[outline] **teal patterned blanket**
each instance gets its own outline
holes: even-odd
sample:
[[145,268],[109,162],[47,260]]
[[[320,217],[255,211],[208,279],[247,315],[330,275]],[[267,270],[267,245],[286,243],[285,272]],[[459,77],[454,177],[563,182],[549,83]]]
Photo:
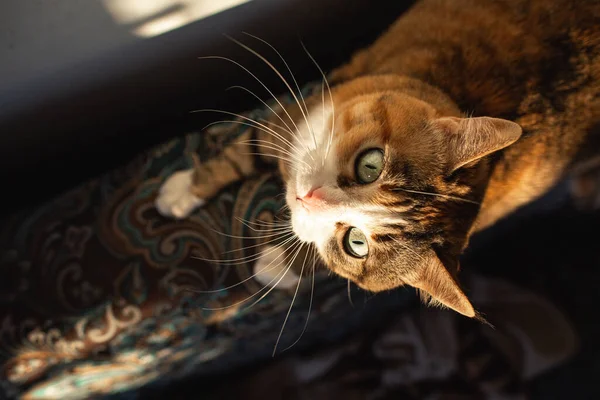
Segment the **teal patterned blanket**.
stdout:
[[[256,234],[243,221],[272,221],[282,205],[281,183],[272,172],[230,187],[189,218],[179,221],[162,218],[153,207],[157,191],[164,179],[177,170],[192,167],[192,153],[206,159],[217,155],[225,144],[250,127],[226,123],[170,141],[140,156],[127,165],[83,184],[40,207],[24,211],[4,221],[0,231],[0,345],[3,368],[0,383],[0,397],[80,399],[112,395],[121,398],[137,398],[140,388],[162,387],[187,376],[210,376],[270,358],[294,293],[276,289],[251,308],[244,307],[259,297],[263,287],[251,277],[251,261],[231,267],[207,262],[201,259],[233,259],[252,256],[258,239],[251,238]],[[309,321],[310,285],[303,287],[288,320],[279,349],[284,349],[297,341],[289,352],[316,347],[339,351],[343,343],[363,343],[349,352],[368,359],[369,371],[351,369],[352,363],[330,368],[350,368],[350,376],[368,376],[375,380],[373,391],[379,390],[390,361],[380,358],[375,350],[356,352],[358,348],[371,348],[358,334],[386,322],[388,327],[370,337],[377,344],[394,332],[407,339],[404,349],[413,355],[395,360],[404,368],[400,385],[414,384],[411,380],[434,379],[425,365],[438,362],[435,343],[421,335],[436,335],[410,318],[424,319],[414,312],[417,300],[410,288],[374,296],[353,288],[349,294],[347,283],[323,271],[317,274]],[[565,359],[574,349],[575,336],[562,315],[543,300],[536,298],[531,312],[548,314],[547,323],[573,337],[568,343],[551,349],[554,356],[534,371],[541,371]],[[502,359],[536,348],[508,331],[521,332],[529,340],[533,334],[512,319],[503,340],[487,339],[483,352],[490,350]],[[459,338],[482,338],[486,331],[478,324],[441,322],[447,346],[460,345]],[[316,382],[316,389],[326,382],[343,387],[340,373],[328,381],[325,368],[322,376],[298,379],[296,383]],[[494,303],[493,287],[480,283],[480,297]],[[266,111],[259,108],[246,115],[257,120],[266,117]],[[506,373],[528,380],[515,365]],[[502,342],[518,340],[505,355]],[[473,377],[473,390],[480,391],[485,384]],[[324,398],[342,394],[331,390]],[[436,379],[450,379],[437,371]],[[446,357],[464,357],[460,352]]]

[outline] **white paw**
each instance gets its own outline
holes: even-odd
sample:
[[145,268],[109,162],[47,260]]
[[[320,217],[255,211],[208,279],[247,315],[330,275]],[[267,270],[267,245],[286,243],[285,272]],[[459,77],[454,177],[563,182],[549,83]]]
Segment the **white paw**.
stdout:
[[160,213],[164,216],[179,218],[184,218],[190,215],[194,209],[203,205],[206,201],[200,198],[190,192],[194,170],[188,170],[177,172],[170,176],[163,184],[155,201],[155,206]]
[[288,289],[296,287],[300,278],[291,268],[285,273],[290,261],[288,258],[286,263],[286,255],[283,248],[274,246],[266,246],[261,252],[260,256],[254,266],[253,271],[255,279],[263,285],[271,287],[276,286],[277,289]]

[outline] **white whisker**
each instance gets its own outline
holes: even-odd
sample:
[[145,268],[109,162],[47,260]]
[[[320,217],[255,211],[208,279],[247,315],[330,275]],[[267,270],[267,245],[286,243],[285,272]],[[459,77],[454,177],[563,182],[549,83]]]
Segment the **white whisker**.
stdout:
[[[273,236],[277,236],[275,238],[270,240],[261,242],[253,245],[246,246],[232,250],[229,250],[222,253],[220,253],[224,255],[239,252],[253,248],[259,247],[268,244],[284,239],[288,238],[295,233],[291,230],[285,233],[279,233],[275,235],[271,235]],[[252,238],[247,238],[250,239]]]
[[[250,305],[247,309],[251,308],[258,303],[267,296],[270,292],[276,288],[276,287],[290,270],[298,255],[300,253],[301,247],[303,244],[302,242],[298,241],[295,245],[294,249],[290,251],[295,251],[294,256],[290,262],[290,263],[286,268],[281,277],[266,293]],[[279,275],[277,275],[274,279],[270,281],[266,287],[270,285]]]
[[252,76],[269,94],[282,109],[286,115],[290,120],[294,126],[297,131],[298,128],[293,119],[276,96],[273,93],[257,76],[245,67],[239,63],[229,58],[220,56],[205,56],[203,57],[198,57],[198,59],[218,59],[227,61],[232,63],[236,65]]
[[[263,239],[270,238],[276,236],[280,236],[285,230],[274,232],[270,234],[266,235],[254,236],[243,236],[227,234],[216,230],[211,228],[207,228],[214,232],[222,236],[223,236],[236,239]],[[286,230],[289,232],[292,232],[291,228],[288,227]]]
[[291,133],[289,134],[293,135],[293,133],[288,131],[287,130],[286,128],[280,125],[268,120],[263,118],[259,118],[258,120],[264,123],[273,125],[273,126],[277,128],[285,131]]
[[[259,145],[262,147],[268,148],[272,150],[277,150],[282,153],[296,158],[300,156],[299,155],[288,150],[280,145],[261,139],[251,139],[243,141],[237,143],[242,144],[254,144]],[[299,162],[303,160],[298,159]],[[304,164],[308,165],[305,161]]]
[[[193,258],[203,261],[223,265],[236,265],[245,264],[257,260],[262,255],[258,254],[254,254],[248,256],[236,258],[236,259],[221,260],[215,259],[207,259],[197,256],[193,256]],[[269,254],[282,246],[278,246],[270,250],[267,254]],[[293,236],[285,240],[287,241],[291,241],[295,239],[298,239]],[[282,245],[286,243],[284,242]]]
[[285,125],[283,126],[278,125],[270,121],[263,119],[263,122],[269,123],[288,133],[293,136],[294,134],[292,129],[270,105],[259,97],[259,96],[249,89],[243,86],[239,85],[233,85],[225,90],[239,89],[243,90],[250,94],[263,104],[267,108]]
[[352,307],[354,307],[354,306],[351,295],[351,282],[349,278],[347,281],[347,293],[349,302]]
[[[274,347],[272,355],[274,358],[279,343],[290,315],[298,293],[302,279],[304,269],[308,255],[308,250],[303,261],[297,285],[292,299],[282,326]],[[299,251],[304,247],[304,242],[299,249]]]
[[448,199],[453,200],[469,203],[477,205],[480,205],[480,203],[472,200],[462,198],[455,196],[436,193],[428,192],[413,190],[402,188],[396,188],[392,190],[398,191],[402,191],[410,193],[425,195],[439,197]]
[[312,251],[313,258],[312,269],[312,273],[311,292],[309,302],[307,317],[302,331],[299,336],[292,344],[281,352],[284,352],[291,348],[299,342],[305,332],[307,328],[312,308],[314,293],[315,282],[316,266],[316,259],[317,255],[316,250],[313,246]]
[[[291,263],[285,271],[279,273],[266,285],[251,295],[246,298],[242,300],[226,306],[221,307],[209,308],[202,307],[203,310],[212,311],[217,311],[226,309],[237,306],[248,301],[259,294],[266,289],[269,288],[270,284],[275,280],[281,275],[283,275],[274,286],[269,289],[266,293],[250,306],[247,308],[250,308],[261,300],[269,294],[281,280],[289,270]],[[301,244],[298,242],[291,246],[295,249]],[[281,265],[289,256],[288,254],[281,263],[280,262],[277,266]]]
[[332,94],[330,86],[326,76],[322,69],[310,53],[302,41],[301,44],[304,50],[309,57],[317,68],[321,74],[323,79],[324,80],[328,90],[330,99],[331,109],[332,115],[331,119],[332,123],[331,129],[329,137],[329,141],[326,150],[325,157],[326,159],[328,155],[331,147],[335,126],[335,108]]
[[[317,146],[315,134],[313,128],[309,123],[307,117],[309,111],[308,110],[304,97],[297,81],[291,69],[286,61],[279,51],[276,48],[266,41],[258,37],[253,35],[246,32],[242,32],[245,34],[265,44],[271,48],[279,57],[282,61],[290,74],[302,101],[306,114],[305,118],[308,128],[312,135],[313,141],[316,149]],[[300,109],[301,106],[297,99],[296,100]]]
[[[284,225],[280,224],[273,224],[271,225],[267,224],[263,225],[259,224],[254,224],[260,227],[266,228],[270,231],[276,232],[277,231],[281,232],[282,231],[286,231],[291,229],[291,225],[288,223]],[[249,221],[248,221],[238,218],[239,222],[240,222],[250,229],[256,232],[262,232],[262,230],[257,229],[249,225]]]
[[419,254],[413,249],[411,248],[407,245],[394,238],[392,238],[393,241],[399,245],[404,249],[410,252],[422,262],[426,262],[425,261],[424,257]]
[[[223,288],[211,290],[203,291],[199,290],[195,290],[194,292],[203,294],[216,293],[236,287],[248,281],[253,278],[260,273],[270,271],[278,267],[283,261],[283,260],[279,263],[273,266],[270,265],[276,260],[281,257],[283,253],[275,257],[275,259],[270,262],[267,266],[246,278],[232,285]],[[278,246],[278,248],[282,246]]]
[[[257,121],[243,115],[237,113],[214,109],[201,109],[199,110],[192,111],[192,113],[205,112],[215,112],[233,116],[242,119],[247,122],[233,120],[233,121],[225,120],[227,121],[218,121],[215,123],[229,122],[248,125],[249,126],[254,127],[279,139],[283,142],[287,144],[298,151],[300,150],[290,142],[284,137],[280,134],[269,127]],[[213,122],[204,127],[203,130],[207,127],[216,124]]]
[[[300,103],[300,102],[294,91],[289,84],[283,75],[264,57],[257,52],[246,45],[242,43],[231,37],[227,37],[232,41],[253,54],[264,62],[268,66],[272,69],[288,89],[290,93],[296,102],[310,131],[311,129],[307,114]],[[316,148],[316,139],[314,139],[314,132],[312,132]]]

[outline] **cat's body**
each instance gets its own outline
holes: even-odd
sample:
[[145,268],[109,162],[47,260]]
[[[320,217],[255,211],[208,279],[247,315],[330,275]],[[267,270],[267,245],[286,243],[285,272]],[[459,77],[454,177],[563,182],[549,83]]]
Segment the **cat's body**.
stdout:
[[[156,204],[162,213],[182,217],[230,183],[254,173],[258,160],[267,161],[272,154],[289,158],[279,166],[287,186],[286,200],[291,210],[293,229],[299,238],[315,245],[328,268],[366,289],[379,291],[409,283],[432,296],[436,301],[469,316],[477,315],[455,281],[459,257],[473,232],[486,227],[546,192],[576,164],[600,155],[600,2],[593,0],[574,2],[563,0],[422,0],[400,18],[381,38],[331,75],[332,93],[308,98],[306,111],[297,106],[276,110],[278,115],[259,138],[244,137],[221,156],[198,166],[194,174],[186,171],[168,181]],[[261,151],[266,157],[244,156],[240,145]]]
[[519,141],[496,155],[488,188],[477,226],[485,227],[544,192],[563,175],[567,166],[588,156],[578,153],[595,125],[600,124],[600,3],[594,0],[575,3],[567,0],[430,0],[420,2],[371,47],[355,56],[350,63],[334,73],[336,79],[343,81],[368,74],[391,73],[410,76],[434,85],[448,95],[464,113],[510,119],[523,127],[524,135]]

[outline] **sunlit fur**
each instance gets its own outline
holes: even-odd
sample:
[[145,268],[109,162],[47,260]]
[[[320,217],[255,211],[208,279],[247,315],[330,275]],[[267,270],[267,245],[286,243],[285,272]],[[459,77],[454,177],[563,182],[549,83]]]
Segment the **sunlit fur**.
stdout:
[[[463,224],[458,228],[452,226],[450,215],[472,221],[478,213],[477,200],[481,199],[483,191],[471,189],[470,183],[480,175],[476,166],[446,180],[448,159],[443,129],[434,125],[441,116],[459,116],[460,112],[443,94],[432,88],[409,79],[388,76],[384,77],[356,79],[333,90],[334,115],[329,107],[314,106],[309,113],[309,123],[314,116],[321,123],[314,124],[312,130],[302,123],[295,139],[301,158],[294,162],[286,182],[286,200],[290,209],[293,230],[300,239],[314,244],[322,257],[333,271],[367,289],[376,291],[388,289],[413,281],[422,258],[428,258],[433,246],[459,254],[462,250],[468,227]],[[385,153],[383,173],[375,183],[363,185],[358,182],[354,172],[356,157],[368,148],[381,148]],[[369,239],[370,252],[364,260],[347,255],[341,242],[348,227],[358,227]],[[308,211],[297,198],[302,198],[312,187],[321,187],[325,197],[317,209]],[[408,193],[401,189],[437,193],[441,185],[444,194],[454,198]],[[411,92],[415,85],[419,86],[423,99],[412,96]],[[332,135],[330,150],[326,145]],[[323,124],[323,113],[328,117]]]
[[[333,72],[332,106],[309,98],[308,123],[301,124],[294,137],[303,164],[293,161],[288,173],[286,201],[290,209],[293,229],[300,239],[314,244],[330,269],[366,289],[377,292],[410,283],[443,304],[470,316],[476,315],[455,280],[459,267],[459,258],[472,233],[489,225],[518,207],[540,196],[568,171],[569,165],[585,159],[583,149],[597,138],[600,115],[600,30],[597,23],[600,13],[599,2],[585,1],[575,8],[564,0],[471,1],[423,0],[397,22],[375,44],[359,53],[345,66]],[[376,183],[359,185],[353,171],[356,158],[364,149],[373,147],[385,150],[385,169]],[[369,239],[369,255],[362,259],[347,254],[341,240],[349,227],[359,227]],[[322,187],[323,200],[317,209],[308,211],[299,199],[313,187]],[[521,129],[508,120],[516,120],[526,131],[520,141]],[[474,117],[487,116],[496,119],[466,118],[465,111]],[[552,71],[551,61],[564,71]],[[324,145],[331,136],[330,150]]]
[[[600,2],[593,0],[572,1],[564,0],[420,0],[381,37],[324,80],[323,90],[305,99],[296,94],[300,90],[287,64],[291,82],[260,53],[242,44],[263,61],[281,78],[295,101],[290,107],[276,100],[269,121],[256,121],[242,116],[235,122],[256,128],[246,132],[220,156],[197,165],[189,191],[194,195],[192,203],[180,193],[163,193],[157,201],[166,214],[181,215],[235,181],[254,174],[262,165],[277,162],[286,187],[286,200],[295,237],[282,240],[291,253],[277,277],[287,272],[301,250],[314,245],[327,268],[369,291],[381,291],[407,284],[419,289],[425,298],[471,317],[479,316],[458,284],[459,258],[472,233],[487,227],[546,192],[576,164],[598,155],[600,120]],[[357,156],[367,148],[381,148],[385,154],[383,172],[376,181],[360,185],[353,171]],[[367,238],[370,253],[362,259],[347,254],[341,241],[349,227],[360,228]],[[301,199],[314,188],[319,188],[320,200],[309,207]],[[281,59],[281,55],[267,43],[256,37]]]

